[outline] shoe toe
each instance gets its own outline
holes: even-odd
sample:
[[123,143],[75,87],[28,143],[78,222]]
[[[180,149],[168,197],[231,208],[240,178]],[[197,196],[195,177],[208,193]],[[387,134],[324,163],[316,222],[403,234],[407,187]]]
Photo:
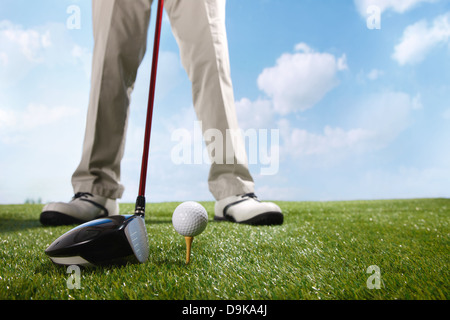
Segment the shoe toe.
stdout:
[[230,207],[225,218],[230,221],[244,224],[255,225],[279,225],[283,223],[284,218],[281,210],[279,206],[273,203],[269,202],[260,202],[253,199],[249,199],[239,203]]
[[56,202],[50,203],[44,206],[40,216],[40,222],[44,225],[63,225],[78,224],[82,223],[109,215],[115,215],[119,214],[119,210],[118,203],[114,200],[107,201],[109,199],[89,194],[76,194],[72,201],[67,203],[63,202]]
[[268,204],[267,205],[270,210],[270,211],[282,213],[282,211],[280,207],[276,204],[271,202],[268,202],[264,204]]
[[75,224],[79,224],[85,222],[84,220],[77,218],[73,211],[73,208],[69,204],[61,202],[57,202],[53,203],[50,203],[44,206],[42,211],[40,215],[40,220],[41,224],[48,226],[70,225]]
[[40,215],[40,223],[45,226],[58,226],[65,225],[80,224],[86,222],[83,220],[81,220],[65,214],[55,211],[43,211]]

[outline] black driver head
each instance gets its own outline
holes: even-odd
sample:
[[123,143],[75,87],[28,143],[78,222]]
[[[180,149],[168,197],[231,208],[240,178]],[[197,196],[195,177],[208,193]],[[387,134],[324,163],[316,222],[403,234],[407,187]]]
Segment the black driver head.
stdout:
[[45,252],[55,264],[64,265],[79,265],[84,266],[116,264],[123,264],[128,262],[137,263],[142,263],[146,261],[149,255],[148,237],[143,217],[135,215],[117,215],[88,222],[76,227],[64,234],[53,242],[45,251]]

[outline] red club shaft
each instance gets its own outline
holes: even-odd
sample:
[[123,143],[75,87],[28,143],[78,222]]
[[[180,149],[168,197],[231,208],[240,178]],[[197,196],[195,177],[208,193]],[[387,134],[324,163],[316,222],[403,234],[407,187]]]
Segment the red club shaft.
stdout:
[[[143,153],[141,167],[139,190],[139,194],[136,206],[136,213],[138,210],[138,202],[140,202],[139,206],[141,211],[145,211],[145,209],[141,207],[145,205],[145,194],[147,175],[148,159],[149,155],[150,141],[151,134],[153,113],[156,82],[158,60],[159,54],[160,39],[164,1],[165,0],[158,0],[157,12],[157,16],[153,49],[152,66],[149,92],[147,113],[145,129]],[[143,216],[144,212],[139,213]]]

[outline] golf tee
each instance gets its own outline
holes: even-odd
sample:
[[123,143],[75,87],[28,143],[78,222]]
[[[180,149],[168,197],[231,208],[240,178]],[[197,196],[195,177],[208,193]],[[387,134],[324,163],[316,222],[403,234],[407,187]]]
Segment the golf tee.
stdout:
[[189,237],[187,236],[185,237],[186,245],[186,264],[189,264],[190,260],[191,247],[193,239],[193,237]]

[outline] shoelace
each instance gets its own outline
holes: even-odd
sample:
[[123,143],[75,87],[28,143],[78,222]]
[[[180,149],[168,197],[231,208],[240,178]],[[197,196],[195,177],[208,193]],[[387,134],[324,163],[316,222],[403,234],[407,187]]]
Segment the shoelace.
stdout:
[[87,198],[95,196],[94,195],[87,192],[79,192],[75,194],[72,200],[73,201],[77,199],[81,199],[80,201],[88,202],[90,203],[104,212],[98,217],[107,217],[109,214],[107,209],[103,206],[98,203]]
[[254,193],[248,193],[241,195],[241,198],[252,198],[258,201],[259,201],[257,197]]
[[75,194],[73,198],[73,200],[80,198],[88,198],[88,196],[94,197],[93,196],[93,194],[85,192],[79,192]]
[[235,219],[227,213],[228,209],[232,206],[237,204],[248,200],[251,198],[255,200],[256,201],[260,202],[257,197],[254,193],[247,193],[240,195],[240,196],[242,200],[240,200],[233,202],[229,204],[224,207],[223,212],[224,217],[226,217],[230,220],[232,221]]

